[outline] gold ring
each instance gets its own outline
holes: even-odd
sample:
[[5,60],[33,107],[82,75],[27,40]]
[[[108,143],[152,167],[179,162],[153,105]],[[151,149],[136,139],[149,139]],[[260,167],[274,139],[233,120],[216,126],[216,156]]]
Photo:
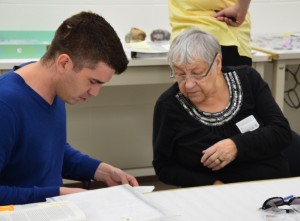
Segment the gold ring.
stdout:
[[222,163],[223,161],[225,161],[219,158],[216,158]]

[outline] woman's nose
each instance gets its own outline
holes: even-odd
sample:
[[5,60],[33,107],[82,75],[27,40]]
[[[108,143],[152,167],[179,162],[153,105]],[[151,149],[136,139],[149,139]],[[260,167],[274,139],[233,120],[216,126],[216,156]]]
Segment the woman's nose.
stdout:
[[190,88],[194,86],[195,84],[195,80],[191,77],[186,77],[185,84],[186,88]]

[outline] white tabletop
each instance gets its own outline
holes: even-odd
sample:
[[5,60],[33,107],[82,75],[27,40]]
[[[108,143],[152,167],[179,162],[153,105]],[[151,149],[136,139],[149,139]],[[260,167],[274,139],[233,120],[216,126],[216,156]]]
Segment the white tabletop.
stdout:
[[276,33],[274,34],[268,34],[253,36],[252,39],[253,40],[252,45],[254,49],[267,53],[271,54],[273,59],[278,60],[296,59],[300,59],[300,34],[298,33]]
[[266,220],[265,213],[259,209],[265,200],[271,197],[280,196],[284,197],[290,195],[300,196],[300,177],[296,178],[280,179],[272,180],[240,183],[215,186],[210,186],[190,188],[186,188],[155,192],[144,194],[149,201],[165,211],[167,211],[171,214],[178,215],[177,219],[172,220],[189,221],[198,221],[196,220],[211,221],[225,220],[232,221],[255,221]]
[[[145,191],[150,191],[148,187],[133,188],[128,185],[116,186],[72,194],[59,196],[47,199],[47,202],[53,202],[70,201],[75,203],[85,214],[89,221],[109,220],[132,221],[279,221],[300,220],[300,213],[273,213],[262,211],[260,208],[265,200],[271,197],[284,197],[292,195],[296,196],[300,196],[300,177],[295,178],[278,179],[211,186],[175,189],[145,193]],[[39,204],[25,204],[27,205],[15,206],[15,210],[30,208]]]
[[264,53],[269,53],[272,58],[272,59],[277,60],[283,60],[296,59],[300,59],[300,49],[295,50],[297,49],[291,50],[293,49],[288,50],[284,50],[284,49],[281,50],[268,48],[264,48],[254,47],[255,49]]
[[[153,66],[168,65],[166,57],[151,57],[147,58],[134,58],[129,61],[129,67],[132,66]],[[39,60],[39,58],[24,58],[22,59],[0,59],[0,70],[10,70],[13,66],[21,64],[26,62]],[[271,55],[260,51],[253,50],[252,53],[253,62],[262,62],[271,61]]]

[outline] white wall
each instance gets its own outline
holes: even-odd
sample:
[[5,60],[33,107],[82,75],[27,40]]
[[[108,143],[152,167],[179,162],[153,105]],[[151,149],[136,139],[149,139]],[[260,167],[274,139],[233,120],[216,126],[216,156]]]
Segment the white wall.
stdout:
[[299,11],[300,7],[300,0],[252,0],[250,5],[250,9],[252,24],[252,33],[255,34],[273,33],[288,32],[300,32],[300,26],[297,24],[300,20],[300,15]]
[[168,22],[167,0],[94,0],[90,0],[86,1],[80,0],[67,1],[53,0],[0,0],[0,30],[55,30],[60,25],[62,21],[74,14],[84,10],[89,10],[101,14],[116,30],[122,40],[129,31],[131,27],[137,27],[144,30],[149,37],[151,32],[151,31],[158,28],[170,30]]
[[[121,39],[123,39],[125,35],[129,31],[131,27],[137,27],[142,29],[149,35],[153,29],[160,28],[170,30],[168,22],[167,0],[75,0],[71,1],[51,0],[0,0],[0,30],[55,30],[62,21],[68,17],[82,10],[90,10],[98,13],[104,16],[115,28]],[[300,31],[300,26],[297,24],[300,19],[300,0],[252,0],[250,7],[250,11],[252,19],[252,34],[268,33],[289,32]]]

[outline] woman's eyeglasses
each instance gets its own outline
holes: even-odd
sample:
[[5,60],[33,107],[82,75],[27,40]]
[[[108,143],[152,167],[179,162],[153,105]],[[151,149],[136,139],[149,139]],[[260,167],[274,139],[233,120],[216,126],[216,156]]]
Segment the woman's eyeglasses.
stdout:
[[172,72],[174,71],[171,71],[170,76],[170,78],[172,78],[179,83],[183,82],[188,78],[192,78],[196,80],[201,80],[206,77],[209,73],[213,65],[215,60],[218,53],[216,53],[213,59],[213,60],[210,65],[209,68],[205,74],[195,74],[185,75],[187,74],[181,75],[177,75]]
[[262,208],[264,210],[275,207],[277,207],[285,205],[300,205],[300,197],[296,197],[291,196],[283,198],[281,197],[273,197],[268,199],[263,203]]

